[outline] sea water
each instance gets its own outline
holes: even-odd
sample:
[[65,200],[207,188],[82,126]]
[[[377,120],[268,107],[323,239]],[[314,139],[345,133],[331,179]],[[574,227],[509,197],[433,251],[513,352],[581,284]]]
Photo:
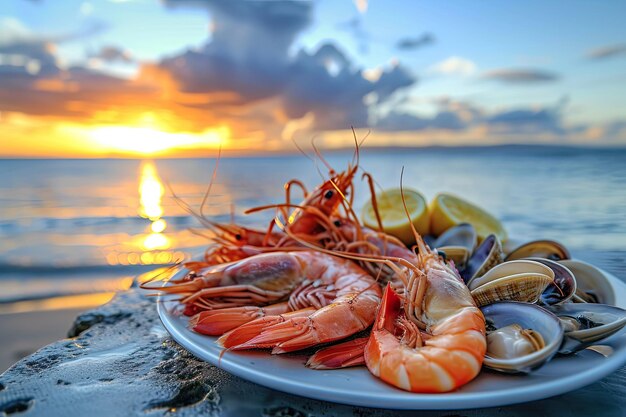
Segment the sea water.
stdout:
[[[324,162],[297,155],[271,157],[221,158],[215,180],[211,183],[215,159],[99,160],[0,160],[0,303],[73,294],[116,291],[128,286],[134,275],[199,254],[208,242],[206,230],[191,212],[208,216],[218,221],[265,226],[274,215],[272,210],[244,216],[244,210],[260,205],[284,201],[283,183],[292,178],[301,179],[310,189],[321,182],[328,171]],[[622,279],[626,278],[626,150],[553,147],[507,147],[406,149],[363,149],[360,156],[361,170],[371,173],[381,188],[399,187],[401,167],[404,167],[404,186],[416,189],[430,199],[440,192],[453,193],[482,207],[501,219],[511,237],[523,240],[546,238],[561,241],[580,258],[599,262]],[[355,157],[351,151],[327,153],[327,163],[337,170],[343,169]],[[359,209],[367,198],[367,188],[358,174],[354,206]],[[293,191],[293,202],[302,197],[296,187]],[[204,205],[203,200],[210,183],[211,188]]]

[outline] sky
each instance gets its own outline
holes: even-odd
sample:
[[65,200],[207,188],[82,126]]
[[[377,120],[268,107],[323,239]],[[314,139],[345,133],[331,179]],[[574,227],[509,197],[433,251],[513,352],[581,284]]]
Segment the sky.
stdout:
[[5,0],[0,3],[0,157],[212,156],[220,146],[227,153],[289,152],[314,142],[322,148],[349,147],[353,142],[352,129],[371,146],[486,145],[519,143],[626,146],[626,2],[542,1],[511,2],[319,0],[315,1],[173,0]]

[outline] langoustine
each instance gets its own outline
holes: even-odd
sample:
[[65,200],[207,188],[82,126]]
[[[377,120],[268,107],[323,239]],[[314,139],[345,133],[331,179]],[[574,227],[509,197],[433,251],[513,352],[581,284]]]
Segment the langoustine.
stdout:
[[[188,305],[197,305],[208,310],[200,312],[189,321],[193,329],[206,334],[218,335],[232,329],[220,342],[230,349],[273,348],[275,353],[297,350],[342,339],[365,329],[372,324],[381,295],[381,290],[376,280],[352,261],[325,254],[305,250],[292,252],[275,252],[257,255],[224,265],[207,267],[190,280],[180,281],[160,288],[148,287],[167,293],[183,294],[181,302]],[[277,304],[286,299],[286,303]]]

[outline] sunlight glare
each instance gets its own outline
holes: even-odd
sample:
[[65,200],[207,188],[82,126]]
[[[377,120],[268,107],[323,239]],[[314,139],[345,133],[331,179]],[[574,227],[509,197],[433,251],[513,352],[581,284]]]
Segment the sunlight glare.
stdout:
[[151,228],[152,232],[156,233],[160,233],[164,231],[167,226],[167,222],[163,219],[159,219],[154,221],[151,225]]
[[141,175],[139,188],[140,200],[140,215],[153,221],[158,220],[163,214],[163,210],[161,204],[161,200],[164,193],[164,188],[158,175],[154,163],[150,161],[143,161],[141,167]]
[[149,233],[143,241],[143,248],[148,251],[158,249],[167,249],[170,247],[170,243],[169,238],[161,233]]
[[173,133],[160,130],[150,127],[112,126],[99,126],[91,129],[89,134],[92,139],[102,146],[114,151],[130,152],[144,154],[152,154],[169,150],[196,148],[198,147],[217,148],[225,143],[229,133],[227,128],[209,129],[200,133]]

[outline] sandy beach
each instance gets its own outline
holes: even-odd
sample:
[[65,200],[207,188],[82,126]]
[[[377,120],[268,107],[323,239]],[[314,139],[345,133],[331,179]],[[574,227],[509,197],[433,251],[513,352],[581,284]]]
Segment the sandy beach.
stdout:
[[46,345],[66,337],[75,317],[87,309],[83,308],[19,313],[0,314],[0,334],[4,335],[0,351],[0,373],[4,372],[17,361]]

